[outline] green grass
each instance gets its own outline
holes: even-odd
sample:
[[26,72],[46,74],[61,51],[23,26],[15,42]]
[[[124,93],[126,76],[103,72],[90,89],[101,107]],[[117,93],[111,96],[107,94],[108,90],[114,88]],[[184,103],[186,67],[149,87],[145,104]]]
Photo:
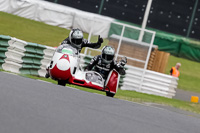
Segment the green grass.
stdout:
[[7,35],[13,37],[29,42],[39,43],[40,44],[52,46],[58,46],[61,41],[65,39],[68,35],[69,34],[69,30],[57,27],[44,24],[44,23],[31,20],[23,18],[13,15],[2,12],[0,12],[0,35]]
[[133,91],[129,91],[119,90],[116,94],[115,98],[121,99],[129,101],[137,102],[142,103],[156,103],[164,106],[168,106],[176,108],[183,110],[192,112],[196,113],[200,113],[200,104],[196,103],[187,102],[179,100],[167,98],[159,96],[152,95],[141,93],[140,93]]
[[[0,12],[0,35],[6,35],[17,38],[23,40],[27,42],[31,42],[41,44],[50,46],[55,47],[59,46],[62,41],[66,38],[68,37],[70,30],[54,26],[48,25],[44,23],[24,18],[10,14],[2,12]],[[98,40],[98,36],[92,36],[91,38],[91,42],[95,42]],[[101,47],[106,46],[104,45],[108,44],[108,40],[104,38],[104,42]],[[97,52],[92,50],[91,55],[93,55],[93,56],[97,54]],[[86,33],[84,33],[84,38],[88,38],[88,34]],[[84,48],[83,48],[81,52],[85,51],[84,50]]]
[[[30,20],[9,14],[1,12],[0,13],[0,35],[9,35],[9,36],[24,40],[24,41],[37,43],[45,45],[54,46],[58,46],[60,42],[65,39],[68,35],[69,34],[69,30],[68,30],[54,26],[47,25],[43,23]],[[169,62],[166,71],[167,75],[169,72],[170,68],[176,64],[176,62],[181,62],[182,64],[180,70],[181,76],[180,74],[179,86],[177,86],[181,89],[197,92],[200,92],[200,63],[195,62],[180,58],[174,57],[175,56],[170,56]],[[171,99],[157,96],[139,93],[132,91],[126,91],[118,90],[118,91],[115,97],[121,99],[127,100],[130,101],[143,103],[148,102],[156,103],[170,106],[193,112],[200,113],[200,104],[196,104],[188,102],[184,102],[179,100]],[[77,86],[73,85],[68,85],[68,86],[77,88],[81,90],[105,95],[105,93],[100,91],[95,90]],[[26,76],[26,77],[43,80],[57,84],[57,82],[50,79],[49,79],[27,75]],[[96,42],[94,41],[98,38],[93,36],[92,41]],[[84,34],[84,37],[87,38],[88,34]],[[104,44],[104,46],[107,42],[107,39]]]
[[[0,12],[0,35],[6,35],[20,39],[25,41],[30,42],[46,45],[54,47],[60,46],[59,45],[64,39],[68,37],[70,30],[69,30],[55,26],[48,25],[44,23],[24,18],[10,14],[2,12]],[[95,36],[91,38],[91,42],[96,42],[97,40],[97,36]],[[84,33],[84,38],[88,38],[88,34]],[[108,40],[105,40],[104,45],[108,43]]]
[[166,74],[169,74],[169,71],[173,65],[174,67],[177,62],[181,62],[180,73],[178,84],[178,88],[181,89],[189,91],[196,92],[200,93],[200,63],[185,59],[176,57],[174,56],[170,56],[168,65],[166,70]]

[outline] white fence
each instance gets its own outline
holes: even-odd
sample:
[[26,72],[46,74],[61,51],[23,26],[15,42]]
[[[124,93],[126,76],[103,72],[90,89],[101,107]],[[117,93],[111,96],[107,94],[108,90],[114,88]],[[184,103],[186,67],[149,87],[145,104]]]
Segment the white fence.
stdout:
[[122,87],[120,88],[123,90],[136,90],[134,91],[145,93],[157,95],[166,97],[171,98],[174,96],[175,96],[175,88],[177,88],[178,82],[177,84],[178,79],[169,75],[164,74],[148,70],[147,69],[145,73],[142,77],[144,69],[138,68],[131,66],[125,66],[129,69],[125,72],[127,73],[124,79],[124,82]]
[[[52,57],[55,50],[56,49],[48,46],[45,46],[39,47],[38,44],[32,45],[30,46],[33,47],[33,50],[31,51],[25,48],[30,45],[26,42],[22,40],[14,38],[10,38],[12,39],[8,41],[9,46],[7,49],[9,50],[4,54],[6,55],[5,62],[6,63],[2,64],[2,68],[7,71],[10,71],[16,73],[22,73],[21,70],[22,68],[23,70],[23,65],[27,64],[25,69],[28,69],[25,71],[30,71],[24,74],[32,74],[31,71],[35,71],[37,72],[33,74],[35,75],[42,76],[44,77],[46,73],[46,65],[50,62]],[[39,50],[41,49],[42,53],[38,53],[38,49]],[[28,56],[28,59],[25,60],[24,57],[25,57]],[[36,60],[39,58],[39,61]]]

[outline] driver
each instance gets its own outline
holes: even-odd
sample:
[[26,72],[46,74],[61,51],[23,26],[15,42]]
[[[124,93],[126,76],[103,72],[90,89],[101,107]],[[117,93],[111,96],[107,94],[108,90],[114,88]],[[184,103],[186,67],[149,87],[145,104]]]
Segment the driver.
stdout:
[[108,75],[111,70],[115,69],[120,73],[118,74],[125,75],[124,65],[126,64],[126,60],[123,60],[119,63],[118,63],[114,60],[115,50],[113,47],[109,46],[104,46],[102,50],[102,54],[100,55],[98,55],[94,57],[86,68],[86,70],[92,70],[94,67],[94,71],[95,71],[101,74],[104,79],[106,79]]
[[61,45],[65,44],[69,44],[73,47],[77,49],[79,52],[80,54],[81,49],[84,47],[88,47],[97,49],[100,48],[101,44],[102,42],[103,44],[103,40],[99,35],[97,43],[89,43],[88,40],[84,39],[83,38],[83,33],[80,29],[76,28],[78,29],[72,29],[70,33],[69,32],[69,37],[66,38],[61,44]]
[[[102,42],[103,44],[103,39],[99,36],[101,35],[99,35],[97,43],[89,43],[88,40],[84,39],[83,38],[83,33],[80,29],[76,28],[78,29],[72,29],[69,34],[69,38],[68,36],[61,44],[62,45],[69,45],[76,49],[78,49],[76,50],[80,53],[82,48],[84,47],[88,47],[98,49],[101,45]],[[47,78],[51,77],[50,76],[50,75],[48,71],[49,69],[49,65],[46,70],[47,70],[47,72],[45,76]]]

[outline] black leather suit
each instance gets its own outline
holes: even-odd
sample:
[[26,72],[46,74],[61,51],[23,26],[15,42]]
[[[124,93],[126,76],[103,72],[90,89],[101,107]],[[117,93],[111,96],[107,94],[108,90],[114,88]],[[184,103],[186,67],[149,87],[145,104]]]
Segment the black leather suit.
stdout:
[[94,66],[94,71],[95,71],[101,74],[104,79],[106,79],[110,71],[114,69],[118,71],[120,73],[118,74],[125,75],[125,72],[124,67],[119,64],[115,61],[113,60],[110,64],[106,64],[102,62],[102,58],[101,55],[98,55],[96,56],[92,59],[90,63],[87,67],[86,70],[92,70]]

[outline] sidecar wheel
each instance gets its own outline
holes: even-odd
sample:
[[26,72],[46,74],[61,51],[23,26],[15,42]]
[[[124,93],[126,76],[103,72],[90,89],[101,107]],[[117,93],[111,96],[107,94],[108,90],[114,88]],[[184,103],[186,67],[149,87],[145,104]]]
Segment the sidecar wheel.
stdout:
[[62,80],[58,80],[58,85],[65,86],[66,85],[66,81]]
[[106,92],[106,96],[110,97],[114,97],[115,94],[114,93]]

